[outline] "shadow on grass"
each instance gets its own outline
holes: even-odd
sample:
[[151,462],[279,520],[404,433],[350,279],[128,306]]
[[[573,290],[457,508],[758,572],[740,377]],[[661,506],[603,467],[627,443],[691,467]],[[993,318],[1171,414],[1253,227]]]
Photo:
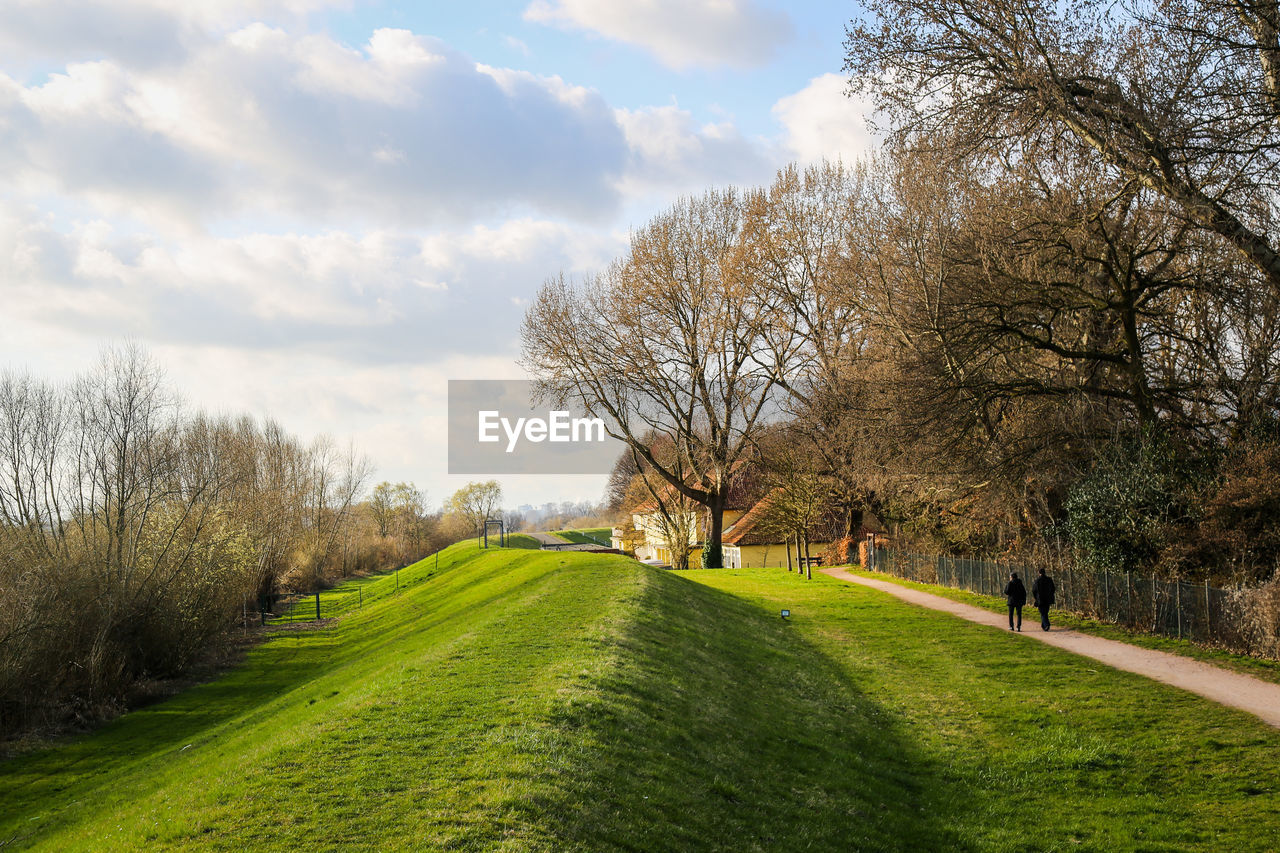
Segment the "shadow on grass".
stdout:
[[[0,799],[5,807],[0,815],[0,848],[14,840],[15,826],[26,831],[47,829],[42,817],[59,810],[61,804],[90,800],[96,791],[114,788],[130,770],[163,762],[188,746],[225,737],[299,704],[317,680],[366,656],[376,647],[392,643],[405,634],[446,623],[511,594],[518,587],[538,580],[518,577],[510,560],[476,573],[471,566],[483,552],[462,548],[446,556],[436,574],[434,559],[406,569],[403,588],[417,594],[383,598],[343,621],[313,631],[278,633],[250,651],[245,661],[212,681],[194,687],[174,697],[127,714],[93,732],[59,741],[50,747],[0,762]],[[485,595],[471,595],[473,590],[487,590],[485,579],[506,579]],[[434,575],[439,584],[426,588],[420,585]]]
[[961,850],[966,848],[948,828],[943,780],[907,737],[905,725],[864,693],[838,665],[781,620],[732,595],[661,572],[654,572],[633,621],[613,641],[612,662],[593,677],[595,689],[564,699],[552,720],[569,745],[557,795],[514,809],[552,833],[560,845],[595,850]]
[[[160,769],[204,743],[217,744],[227,762],[249,753],[243,742],[329,721],[294,751],[265,753],[212,804],[190,795],[191,826],[171,828],[168,844],[205,843],[216,825],[222,847],[241,845],[255,836],[244,815],[270,801],[301,826],[372,849],[433,846],[460,848],[619,850],[964,850],[948,828],[946,786],[909,740],[899,719],[861,692],[848,673],[786,623],[738,597],[618,558],[557,557],[519,551],[478,562],[475,550],[460,549],[419,592],[383,602],[329,629],[279,638],[253,651],[245,665],[212,682],[123,719],[91,736],[0,766],[1,840],[84,825],[78,833],[119,819],[102,801],[129,803],[168,783]],[[377,688],[376,700],[326,718],[307,701],[339,686],[346,692],[380,666],[422,665],[415,643],[434,650],[436,682],[427,693],[415,678]],[[342,813],[346,785],[365,787],[353,814]],[[307,813],[304,801],[315,797],[326,808]],[[511,752],[490,748],[509,733]],[[192,763],[207,774],[216,760]]]

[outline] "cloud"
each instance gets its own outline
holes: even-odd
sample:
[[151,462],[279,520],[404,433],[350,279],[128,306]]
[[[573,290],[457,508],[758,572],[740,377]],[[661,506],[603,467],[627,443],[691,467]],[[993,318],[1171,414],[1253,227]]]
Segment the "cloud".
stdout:
[[773,108],[773,114],[783,125],[785,132],[783,143],[793,157],[803,162],[811,162],[824,158],[831,159],[842,158],[849,163],[875,150],[879,143],[866,122],[873,109],[867,102],[845,96],[846,78],[839,74],[829,73],[812,79],[804,89],[778,100]]
[[672,195],[698,193],[713,185],[735,184],[739,186],[767,182],[785,155],[769,142],[745,137],[729,122],[698,124],[690,112],[675,106],[616,111],[618,121],[625,133],[630,155],[622,190],[630,198],[648,197],[660,204]]
[[316,234],[252,234],[231,238],[191,237],[171,243],[148,233],[128,233],[99,220],[61,228],[55,219],[12,206],[0,208],[0,267],[10,271],[0,282],[0,302],[10,306],[8,322],[101,338],[131,337],[174,345],[233,347],[250,352],[322,353],[355,364],[427,362],[462,353],[515,354],[515,340],[492,332],[518,327],[526,299],[546,276],[562,269],[571,274],[598,268],[622,251],[625,239],[561,223],[525,219],[419,235],[380,229],[356,235],[338,231]]
[[595,0],[534,0],[525,11],[526,20],[590,32],[647,50],[668,67],[681,70],[696,66],[745,68],[762,66],[772,60],[778,49],[793,37],[792,22],[785,12],[767,9],[749,0],[636,0],[624,3],[602,3]]
[[513,50],[521,54],[523,57],[528,58],[532,56],[532,52],[529,46],[525,42],[520,39],[510,35],[503,35],[502,38],[503,43]]
[[199,224],[247,215],[303,218],[320,224],[354,220],[423,225],[457,223],[488,215],[530,212],[586,219],[608,215],[618,204],[616,185],[627,160],[626,141],[611,109],[597,93],[550,78],[482,67],[440,41],[399,30],[378,30],[360,51],[321,35],[296,36],[256,23],[196,51],[178,65],[138,70],[107,60],[73,64],[38,85],[25,86],[0,74],[0,185],[88,198],[106,214],[128,214],[162,224],[177,219]]
[[75,61],[110,57],[140,67],[181,60],[192,45],[249,20],[293,21],[321,8],[350,5],[349,0],[206,0],[179,2],[172,0],[59,0],[54,5],[47,0],[6,0],[0,7],[0,46],[11,64],[16,59]]

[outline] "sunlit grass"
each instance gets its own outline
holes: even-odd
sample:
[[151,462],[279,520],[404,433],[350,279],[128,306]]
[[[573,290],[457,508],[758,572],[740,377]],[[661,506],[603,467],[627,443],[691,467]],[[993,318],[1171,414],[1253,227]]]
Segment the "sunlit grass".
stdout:
[[612,528],[586,528],[584,529],[554,531],[554,535],[568,542],[576,544],[592,544],[609,545],[611,541]]
[[620,557],[507,549],[481,552],[468,542],[400,572],[400,593],[384,588],[389,576],[361,581],[365,604],[313,630],[286,630],[253,650],[242,665],[216,681],[120,719],[95,734],[0,765],[0,841],[46,849],[234,849],[765,850],[1265,850],[1278,831],[1276,733],[1246,715],[1076,657],[826,578],[806,582],[780,570],[661,572]]
[[[1193,658],[1280,684],[1280,661],[1260,659],[1238,654],[1195,641],[1147,633],[1073,614],[1057,608],[1051,608],[1050,617],[1052,625],[1072,628],[1084,633]],[[1004,615],[1008,610],[1004,598],[984,595],[939,585],[924,584],[876,572],[864,571],[856,566],[847,569],[862,576],[926,592]],[[1029,606],[1023,614],[1032,628],[1038,628],[1040,614]]]

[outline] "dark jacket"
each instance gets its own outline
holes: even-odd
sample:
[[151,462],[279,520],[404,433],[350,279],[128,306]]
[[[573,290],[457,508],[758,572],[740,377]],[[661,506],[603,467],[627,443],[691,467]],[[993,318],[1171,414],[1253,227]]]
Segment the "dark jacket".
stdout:
[[1009,581],[1004,590],[1009,606],[1021,606],[1025,605],[1027,596],[1026,590],[1020,578],[1014,578]]
[[1045,574],[1036,578],[1032,586],[1032,593],[1037,607],[1047,607],[1055,604],[1055,596],[1056,588],[1053,580]]

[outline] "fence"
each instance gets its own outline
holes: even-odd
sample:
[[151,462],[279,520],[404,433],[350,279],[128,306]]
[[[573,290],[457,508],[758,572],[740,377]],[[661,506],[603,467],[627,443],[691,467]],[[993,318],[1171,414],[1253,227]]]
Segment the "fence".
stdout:
[[[1185,638],[1254,655],[1273,657],[1280,651],[1272,613],[1259,611],[1267,607],[1270,598],[1242,588],[1225,589],[1199,584],[1067,567],[1050,570],[1056,587],[1055,608],[1148,633]],[[1029,590],[1038,569],[1020,564],[941,555],[927,556],[878,547],[868,568],[908,580],[951,587],[1000,598],[1011,572],[1017,571]]]
[[245,610],[245,628],[253,621],[260,621],[264,626],[281,623],[315,621],[339,616],[361,608],[365,604],[398,594],[401,590],[425,581],[432,577],[439,566],[439,552],[422,560],[434,560],[431,572],[415,572],[401,578],[400,568],[370,576],[349,578],[334,588],[302,593],[284,593],[272,595],[257,602],[257,611]]

